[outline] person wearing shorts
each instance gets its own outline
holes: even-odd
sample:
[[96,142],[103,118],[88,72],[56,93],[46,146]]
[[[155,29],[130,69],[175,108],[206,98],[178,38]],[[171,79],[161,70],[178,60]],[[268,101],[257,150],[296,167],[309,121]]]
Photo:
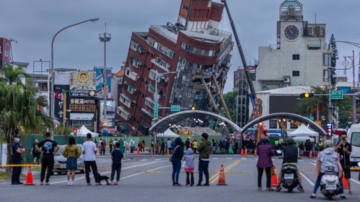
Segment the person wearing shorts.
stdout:
[[348,194],[351,195],[352,195],[352,193],[350,183],[351,176],[350,163],[350,157],[352,150],[352,146],[351,144],[347,142],[347,137],[346,133],[343,133],[340,141],[335,148],[335,151],[337,151],[339,155],[340,161],[341,166],[343,170],[343,173],[347,182],[349,191]]
[[31,152],[33,156],[33,163],[35,164],[39,164],[40,162],[40,153],[36,148],[37,144],[38,146],[38,141],[36,138],[35,141],[31,150]]
[[67,174],[68,185],[74,185],[75,172],[77,169],[77,159],[80,157],[81,153],[79,146],[77,146],[75,138],[72,136],[70,136],[68,142],[68,144],[64,149],[62,153],[63,156],[67,158],[66,164]]

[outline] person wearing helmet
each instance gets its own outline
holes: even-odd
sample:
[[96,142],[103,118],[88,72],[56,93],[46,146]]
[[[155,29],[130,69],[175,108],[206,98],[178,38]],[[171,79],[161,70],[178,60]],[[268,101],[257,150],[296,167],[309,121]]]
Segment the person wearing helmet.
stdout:
[[346,199],[344,192],[343,185],[341,177],[342,177],[342,168],[340,164],[339,158],[339,154],[336,153],[334,147],[333,149],[333,144],[331,140],[326,140],[324,143],[324,151],[320,152],[321,153],[317,156],[316,163],[316,168],[315,172],[316,178],[317,178],[315,183],[313,192],[310,198],[316,198],[316,194],[318,187],[319,189],[321,179],[323,175],[327,170],[328,172],[328,167],[332,167],[334,172],[338,174],[340,186],[341,188],[341,193],[340,197],[343,199]]
[[[288,138],[286,142],[286,145],[283,150],[283,157],[282,168],[284,168],[284,165],[289,165],[289,164],[297,167],[298,155],[298,149],[295,145],[295,141],[291,138]],[[298,170],[298,168],[296,171],[299,183],[298,187],[297,188],[299,191],[304,192],[303,185],[302,187],[301,180],[301,176]],[[279,184],[278,185],[276,189],[277,193],[278,192],[282,189],[281,185],[282,175],[282,169],[280,169],[278,179]]]
[[261,143],[262,144],[257,147],[258,159],[257,165],[258,171],[258,191],[261,191],[262,187],[261,182],[262,184],[262,179],[263,171],[265,168],[266,174],[266,185],[267,191],[274,191],[271,187],[271,168],[273,167],[272,156],[274,156],[274,152],[272,148],[269,144],[269,138],[265,137],[261,139]]

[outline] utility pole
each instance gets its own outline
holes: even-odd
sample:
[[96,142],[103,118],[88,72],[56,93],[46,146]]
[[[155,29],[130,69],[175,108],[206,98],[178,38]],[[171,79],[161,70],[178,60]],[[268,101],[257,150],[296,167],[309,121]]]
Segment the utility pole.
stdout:
[[104,80],[103,84],[104,90],[103,89],[104,107],[104,118],[102,119],[106,119],[107,118],[107,114],[106,101],[108,90],[107,81],[107,77],[106,72],[107,74],[106,61],[106,43],[110,41],[111,39],[111,34],[107,33],[106,32],[106,22],[105,24],[105,32],[103,34],[99,34],[99,38],[101,42],[104,42],[104,61],[103,76],[103,80]]

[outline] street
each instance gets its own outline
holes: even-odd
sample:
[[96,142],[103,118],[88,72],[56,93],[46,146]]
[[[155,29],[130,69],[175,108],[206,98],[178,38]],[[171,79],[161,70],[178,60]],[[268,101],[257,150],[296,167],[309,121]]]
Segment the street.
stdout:
[[[325,199],[318,190],[317,199],[309,199],[315,179],[314,174],[314,170],[315,166],[314,159],[304,159],[299,161],[299,168],[301,171],[305,193],[301,193],[296,190],[292,193],[288,193],[283,189],[280,193],[274,192],[264,192],[265,176],[263,176],[263,192],[257,192],[257,175],[255,167],[257,161],[257,157],[250,156],[244,157],[237,155],[212,155],[209,169],[210,173],[210,187],[186,187],[185,184],[186,173],[181,172],[179,182],[184,186],[180,187],[173,187],[171,177],[172,167],[168,160],[169,156],[150,155],[142,154],[141,156],[127,155],[128,159],[123,162],[121,176],[120,185],[116,186],[106,186],[104,181],[102,186],[94,186],[94,182],[92,177],[92,186],[87,186],[85,180],[85,174],[76,174],[75,186],[68,186],[65,175],[55,175],[50,178],[50,186],[39,186],[39,173],[35,171],[34,176],[35,186],[25,186],[19,185],[13,186],[8,182],[4,182],[0,183],[0,191],[1,201],[6,201],[10,200],[15,201],[26,200],[30,197],[32,201],[74,201],[86,199],[89,202],[96,202],[102,199],[113,201],[121,199],[123,201],[143,201],[147,200],[162,201],[171,201],[175,202],[180,201],[232,201],[236,200],[247,201],[255,201],[259,202],[266,201],[286,202],[290,201],[295,202],[299,201],[321,200]],[[110,155],[98,156],[97,160],[99,169],[102,175],[110,176]],[[360,185],[357,179],[358,172],[353,172],[351,182],[353,195],[348,195],[345,189],[347,200],[353,201],[357,201]],[[218,174],[221,164],[224,164],[226,175],[226,180],[227,186],[216,186]],[[281,164],[282,160],[274,156],[274,163],[279,168]],[[198,175],[196,172],[195,177],[195,184],[197,183]],[[342,200],[338,196],[334,200]]]

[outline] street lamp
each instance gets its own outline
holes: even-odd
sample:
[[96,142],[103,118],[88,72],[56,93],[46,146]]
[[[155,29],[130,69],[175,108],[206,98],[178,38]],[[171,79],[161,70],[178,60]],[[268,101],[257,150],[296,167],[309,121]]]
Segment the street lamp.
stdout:
[[99,34],[99,36],[100,42],[104,42],[104,63],[103,74],[104,84],[103,82],[104,88],[103,96],[104,98],[104,120],[108,119],[107,118],[106,115],[107,117],[106,101],[106,97],[108,92],[107,83],[107,78],[106,71],[107,73],[106,64],[106,42],[109,42],[111,39],[111,34],[107,33],[106,32],[106,22],[105,24],[105,32],[103,34]]
[[53,94],[54,76],[54,41],[57,35],[64,30],[71,27],[82,24],[88,22],[94,22],[99,20],[99,18],[93,18],[91,19],[90,19],[77,23],[67,26],[61,29],[53,36],[51,46],[51,72],[52,82],[52,86],[50,87],[49,98],[51,106],[50,108],[49,106],[49,114],[54,120],[54,109],[51,108],[54,108],[54,104],[51,102],[55,101],[53,100],[51,95]]

